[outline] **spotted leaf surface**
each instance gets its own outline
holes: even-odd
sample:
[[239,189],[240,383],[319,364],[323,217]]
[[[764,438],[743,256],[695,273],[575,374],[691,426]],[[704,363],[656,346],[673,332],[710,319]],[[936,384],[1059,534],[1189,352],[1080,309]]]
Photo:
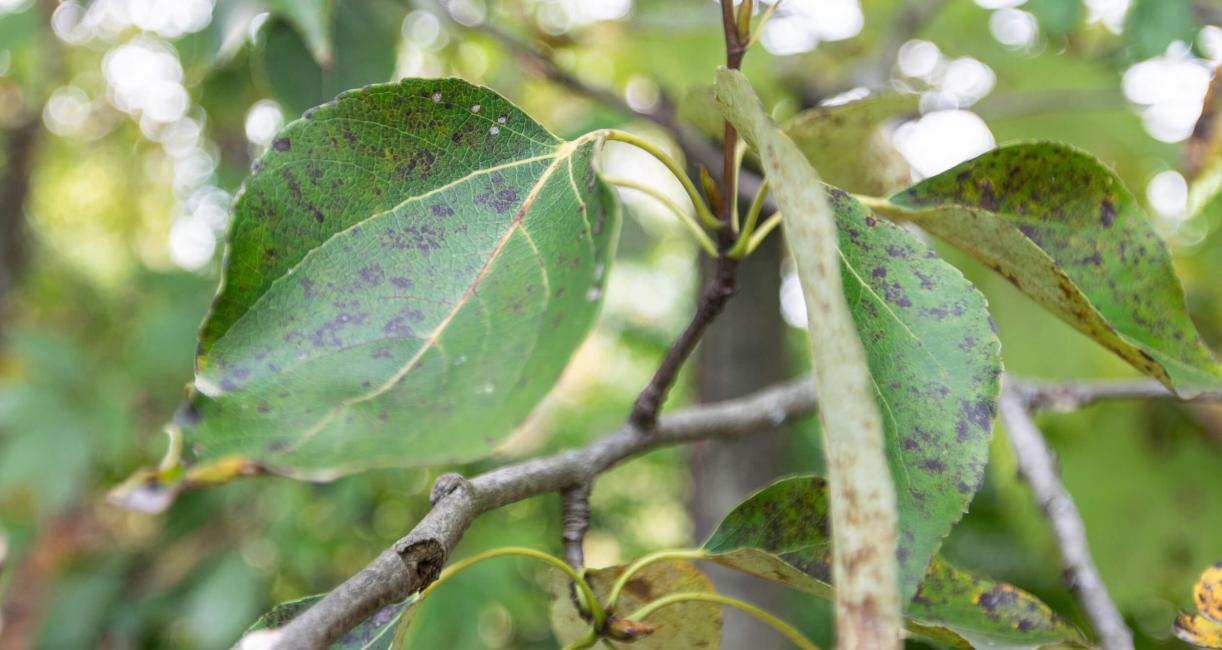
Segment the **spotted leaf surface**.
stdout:
[[192,406],[180,420],[196,462],[238,458],[282,474],[324,478],[375,466],[399,466],[471,459],[485,454],[523,420],[554,383],[595,317],[619,219],[617,202],[595,173],[600,135],[562,142],[495,93],[459,80],[407,80],[348,93],[285,128],[256,167],[236,202],[223,284],[201,332]]
[[840,590],[836,602],[838,642],[845,647],[898,648],[901,592],[896,554],[898,525],[896,497],[887,463],[883,418],[860,335],[851,313],[851,301],[842,288],[836,219],[818,175],[793,142],[772,122],[745,76],[734,70],[720,69],[715,90],[718,102],[726,118],[758,153],[779,209],[785,214],[783,224],[786,240],[798,272],[809,322],[818,324],[808,331],[814,378],[820,401],[819,415],[830,483],[831,512],[838,524],[835,529],[834,566]]
[[928,563],[953,525],[960,519],[983,480],[998,395],[1001,368],[1000,347],[982,295],[955,268],[938,257],[912,234],[877,216],[842,191],[828,187],[828,196],[839,230],[841,275],[850,311],[863,342],[877,400],[882,411],[888,461],[896,488],[900,534],[898,550],[904,599],[912,596]]
[[[612,647],[624,647],[636,650],[667,650],[675,648],[719,648],[722,624],[721,606],[715,603],[690,601],[677,603],[660,609],[643,621],[653,631],[631,643],[623,645],[616,643]],[[617,626],[616,620],[630,615],[642,606],[669,594],[688,592],[714,592],[710,581],[690,563],[676,560],[665,560],[645,566],[628,581],[618,598],[614,612],[609,612],[612,629]],[[557,640],[562,647],[584,636],[590,626],[574,607],[569,577],[556,573],[551,592],[552,600],[551,622]],[[624,570],[624,565],[587,571],[586,578],[599,602],[605,602],[613,585]],[[646,628],[630,627],[619,622],[620,629],[646,632]]]
[[1175,619],[1173,628],[1176,636],[1187,643],[1203,648],[1214,649],[1222,649],[1222,560],[1205,570],[1193,589],[1193,601],[1199,613],[1181,612]]
[[[831,582],[831,541],[826,482],[820,478],[808,476],[784,479],[758,492],[729,513],[704,545],[711,561],[830,600],[834,592]],[[1039,648],[1051,645],[1086,645],[1081,633],[1032,595],[1013,586],[977,577],[935,556],[922,578],[918,591],[906,607],[905,621],[908,631],[959,648]]]
[[1201,340],[1188,315],[1182,289],[1174,273],[1169,251],[1151,227],[1137,202],[1112,171],[1087,154],[1062,144],[1038,143],[1002,147],[928,179],[890,198],[886,213],[910,220],[972,255],[996,271],[1037,302],[1135,366],[1184,396],[1222,388],[1222,370]]
[[[412,612],[419,599],[417,595],[413,595],[403,602],[389,605],[377,611],[366,620],[355,627],[330,646],[328,650],[395,650],[395,631],[405,613]],[[255,631],[282,627],[322,599],[325,595],[316,595],[284,603],[278,605],[258,619],[245,633],[249,634]]]
[[784,123],[782,128],[819,172],[825,182],[850,192],[881,196],[907,186],[911,181],[911,168],[895,148],[882,128],[888,121],[917,111],[918,97],[914,95],[881,94],[838,105],[813,108],[800,113]]

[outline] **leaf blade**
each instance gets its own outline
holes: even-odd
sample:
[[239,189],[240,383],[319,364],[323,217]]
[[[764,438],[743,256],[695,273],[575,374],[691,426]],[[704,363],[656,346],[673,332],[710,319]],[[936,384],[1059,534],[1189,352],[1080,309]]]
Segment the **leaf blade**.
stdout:
[[485,453],[545,395],[592,322],[618,223],[618,204],[596,173],[600,133],[572,142],[559,141],[495,93],[457,80],[416,80],[355,91],[284,129],[237,201],[224,284],[201,331],[193,405],[195,418],[186,429],[204,460],[240,456],[283,474],[325,478],[374,466],[415,464],[474,458]]
[[995,270],[1038,303],[1138,368],[1184,396],[1222,387],[1222,370],[1199,336],[1187,314],[1183,291],[1174,273],[1169,252],[1147,223],[1139,206],[1113,173],[1089,155],[1064,145],[1037,143],[1002,147],[928,179],[891,197],[879,210],[914,223],[967,252]]
[[[778,480],[745,500],[728,513],[703,546],[710,561],[829,600],[835,592],[831,582],[831,537],[826,480],[811,475]],[[1035,648],[1060,644],[1086,646],[1083,634],[1029,593],[1008,585],[981,578],[957,568],[936,555],[906,613],[907,628],[912,632],[960,648]],[[776,526],[778,514],[800,525]]]

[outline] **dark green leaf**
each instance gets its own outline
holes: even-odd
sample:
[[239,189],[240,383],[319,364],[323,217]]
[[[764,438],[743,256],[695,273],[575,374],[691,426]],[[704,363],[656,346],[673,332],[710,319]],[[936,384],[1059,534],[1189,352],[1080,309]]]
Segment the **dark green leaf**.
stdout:
[[902,228],[877,217],[850,196],[831,187],[827,192],[839,232],[844,292],[863,342],[883,417],[889,463],[896,488],[900,533],[898,552],[905,600],[913,595],[929,561],[945,537],[962,516],[983,479],[998,394],[1001,368],[1000,345],[992,326],[983,296],[952,266],[936,256],[926,245]]
[[1023,6],[1024,10],[1028,11],[1036,17],[1041,31],[1051,36],[1064,36],[1074,32],[1082,21],[1084,6],[1082,2],[1059,0],[1028,0]]
[[[335,9],[333,5],[334,0],[268,0],[269,6],[276,14],[284,17],[298,32],[307,45],[315,61],[321,66],[326,66],[331,62],[333,51],[329,30],[332,23],[332,14]],[[344,13],[361,11],[360,4],[369,4],[364,2],[357,3],[349,1],[342,4],[340,11]]]
[[1109,169],[1090,156],[1066,145],[1040,143],[1008,146],[972,159],[890,198],[891,207],[880,208],[913,222],[968,252],[999,273],[1046,308],[1148,374],[1185,396],[1222,387],[1222,371],[1200,338],[1187,313],[1183,291],[1175,275],[1167,248],[1150,226],[1136,200]]
[[[646,623],[656,629],[653,633],[625,646],[634,650],[667,650],[677,648],[717,648],[720,643],[722,622],[721,607],[715,603],[691,601],[678,603],[660,609],[650,616]],[[668,594],[686,592],[714,592],[713,586],[706,577],[687,561],[665,560],[646,565],[630,579],[619,596],[615,611],[608,614],[625,618],[644,605]],[[563,646],[585,635],[590,625],[577,612],[571,593],[571,579],[556,571],[553,583],[551,622],[557,641]],[[589,585],[600,602],[604,602],[616,580],[626,570],[623,565],[588,571],[586,575]]]
[[1125,39],[1128,44],[1130,57],[1136,60],[1148,59],[1162,54],[1170,43],[1176,40],[1192,43],[1195,38],[1197,27],[1191,0],[1134,0],[1125,20],[1124,33]]
[[886,122],[918,110],[917,95],[884,94],[834,106],[814,108],[800,113],[784,123],[781,127],[811,162],[825,182],[850,192],[874,195],[883,195],[907,186],[911,181],[910,167],[881,129]]
[[[390,650],[394,649],[395,630],[404,614],[413,611],[419,600],[418,595],[413,595],[403,602],[386,606],[376,612],[369,618],[349,631],[341,638],[330,646],[328,650]],[[315,595],[279,604],[261,617],[245,632],[248,634],[255,631],[282,627],[303,612],[322,599],[325,595]]]
[[254,61],[256,75],[276,99],[295,114],[333,98],[341,91],[390,80],[394,72],[403,13],[401,5],[383,0],[356,1],[347,0],[335,8],[332,25],[334,45],[330,54],[320,63],[310,45],[286,18],[272,18],[263,29],[262,42]]
[[[725,517],[703,548],[712,554],[711,561],[827,599],[832,598],[829,518],[826,481],[816,477],[796,477],[776,482],[740,504]],[[1035,648],[1056,644],[1085,645],[1081,633],[1032,595],[1007,584],[988,581],[952,566],[939,557],[933,559],[914,598],[905,609],[908,630],[959,648]]]
[[602,139],[598,133],[570,142],[560,141],[494,92],[452,80],[408,80],[349,93],[285,128],[259,163],[236,203],[223,284],[200,334],[194,402],[181,423],[197,459],[225,466],[240,458],[284,474],[325,478],[374,466],[416,465],[478,458],[500,442],[550,389],[591,324],[600,303],[602,281],[620,218],[614,195],[597,177],[595,166]]

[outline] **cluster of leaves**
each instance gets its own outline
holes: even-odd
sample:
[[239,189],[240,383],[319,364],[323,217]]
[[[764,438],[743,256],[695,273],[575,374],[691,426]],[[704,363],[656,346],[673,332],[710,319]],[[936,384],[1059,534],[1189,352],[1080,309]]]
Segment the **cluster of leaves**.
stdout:
[[[561,141],[494,92],[455,80],[408,80],[349,92],[285,128],[256,167],[236,205],[224,283],[201,333],[194,392],[172,428],[189,442],[187,464],[169,463],[156,475],[141,477],[135,491],[175,489],[265,471],[300,477],[330,477],[375,466],[421,465],[477,458],[501,440],[548,391],[594,319],[615,241],[619,212],[615,196],[598,177],[598,151],[608,132]],[[1081,635],[1027,594],[968,575],[934,556],[982,481],[1001,369],[998,343],[983,299],[958,271],[891,219],[911,221],[985,262],[1035,301],[1184,396],[1222,386],[1218,367],[1190,324],[1166,249],[1115,174],[1086,154],[1062,145],[1039,143],[1006,146],[885,198],[859,196],[852,176],[824,190],[837,232],[843,288],[883,416],[885,447],[899,507],[897,555],[910,630],[962,647],[1003,638],[1018,643],[1081,642]],[[824,484],[804,478],[772,487],[737,509],[706,546],[703,558],[818,594],[829,594],[827,517],[819,513]],[[829,138],[845,138],[843,113],[854,114],[850,106],[798,118],[783,131],[761,116],[744,133],[790,142],[820,164]],[[730,78],[718,87],[718,98],[732,120],[757,102],[743,80]],[[792,179],[765,159],[765,169],[780,197]],[[880,120],[873,99],[858,135],[868,142]],[[383,627],[399,612],[388,610],[365,625]],[[909,109],[906,101],[893,101],[896,114]]]

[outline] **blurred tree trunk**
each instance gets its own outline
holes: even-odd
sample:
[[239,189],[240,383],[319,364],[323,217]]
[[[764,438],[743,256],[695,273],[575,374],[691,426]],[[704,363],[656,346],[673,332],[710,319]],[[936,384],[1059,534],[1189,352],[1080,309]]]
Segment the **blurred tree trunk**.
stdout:
[[[781,239],[779,233],[769,238],[740,268],[740,290],[704,337],[698,354],[696,384],[700,402],[737,397],[772,384],[787,377],[783,322],[779,302]],[[689,506],[697,542],[703,541],[725,514],[751,493],[764,486],[786,471],[786,436],[780,432],[730,442],[710,441],[691,446],[689,460],[692,476],[692,490]],[[779,587],[747,575],[726,570],[708,570],[718,591],[747,601],[773,612],[784,613],[787,594]],[[725,608],[723,647],[767,650],[789,647],[767,626],[736,610]]]
[[5,133],[2,141],[4,149],[0,170],[0,338],[4,335],[8,318],[7,302],[10,294],[25,266],[27,257],[25,203],[29,191],[33,157],[41,127],[40,116],[36,115],[23,124]]

